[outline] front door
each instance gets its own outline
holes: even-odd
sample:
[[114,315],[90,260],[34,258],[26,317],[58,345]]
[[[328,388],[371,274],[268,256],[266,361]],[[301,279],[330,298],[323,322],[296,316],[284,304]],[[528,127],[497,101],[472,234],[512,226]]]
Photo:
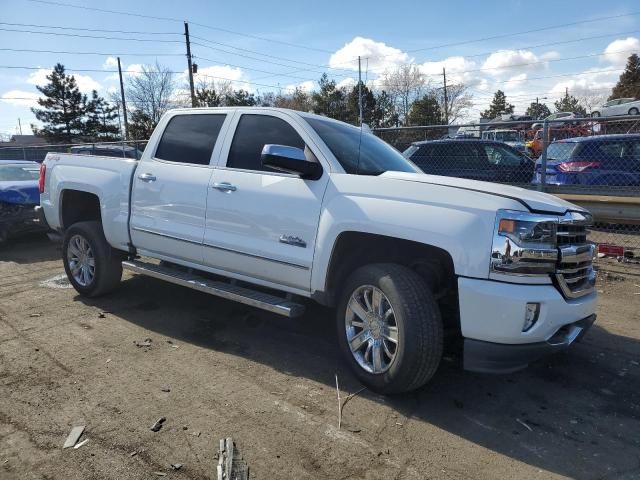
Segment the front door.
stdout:
[[206,205],[209,181],[213,171],[212,160],[217,139],[226,119],[226,114],[177,114],[166,121],[162,136],[154,151],[146,152],[136,170],[133,185],[131,217],[131,234],[133,243],[141,253],[161,258],[165,257],[195,263],[202,263],[202,244],[205,227]]
[[311,270],[322,200],[328,180],[326,168],[319,180],[304,180],[295,175],[264,170],[261,161],[261,153],[265,144],[274,144],[313,149],[300,120],[283,112],[270,112],[262,114],[244,113],[233,120],[237,125],[233,138],[223,149],[220,164],[211,179],[207,204],[207,213],[203,252],[206,265],[224,272],[259,280],[267,285],[278,286],[293,291],[310,289]]

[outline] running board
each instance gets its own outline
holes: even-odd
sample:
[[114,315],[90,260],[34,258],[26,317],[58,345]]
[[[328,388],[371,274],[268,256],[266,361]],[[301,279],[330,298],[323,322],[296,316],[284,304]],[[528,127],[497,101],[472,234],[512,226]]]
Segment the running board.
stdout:
[[220,281],[210,280],[201,276],[183,271],[154,264],[137,261],[122,261],[123,269],[152,277],[223,298],[292,318],[300,316],[304,313],[304,305],[292,302],[287,299]]

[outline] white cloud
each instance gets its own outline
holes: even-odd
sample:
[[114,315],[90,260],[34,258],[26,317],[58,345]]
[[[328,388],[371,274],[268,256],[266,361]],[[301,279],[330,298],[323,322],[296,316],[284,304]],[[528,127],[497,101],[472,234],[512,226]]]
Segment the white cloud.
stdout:
[[640,39],[633,37],[628,37],[624,39],[618,39],[610,43],[604,50],[604,60],[616,66],[624,66],[629,56],[633,53],[638,53],[640,50]]
[[[214,65],[206,67],[198,66],[198,74],[194,74],[194,82],[201,80],[208,83],[212,82],[216,84],[229,82],[232,88],[236,90],[241,89],[249,91],[253,91],[255,90],[252,85],[246,82],[248,79],[245,73],[242,69],[225,65]],[[181,76],[183,77],[184,81],[187,81],[188,76],[188,72],[186,69]]]
[[556,83],[550,90],[552,95],[560,97],[565,94],[567,88],[570,94],[577,97],[598,94],[608,94],[610,89],[616,84],[620,73],[616,71],[610,72],[604,72],[595,68],[586,70],[583,74],[577,75],[573,78],[566,79]]
[[461,56],[453,56],[440,61],[426,62],[417,66],[421,72],[428,76],[428,80],[436,80],[439,84],[442,80],[443,67],[446,71],[448,84],[455,84],[464,83],[469,86],[477,84],[479,80],[475,77],[478,72],[468,72],[468,70],[477,70],[477,64],[473,61],[467,59]]
[[491,54],[484,62],[482,68],[490,75],[494,76],[511,75],[523,72],[532,69],[536,65],[528,65],[539,61],[538,57],[531,51],[523,50],[500,50]]
[[104,69],[108,69],[116,67],[118,66],[117,58],[112,56],[108,56],[105,61],[102,67]]
[[[77,85],[81,92],[85,93],[89,93],[93,90],[102,90],[102,85],[95,80],[90,76],[69,72],[67,73],[73,75],[76,81]],[[45,85],[50,81],[46,78],[52,71],[44,68],[40,68],[29,75],[26,82],[33,85]]]
[[287,93],[295,93],[296,88],[301,90],[307,93],[311,93],[315,88],[316,82],[311,80],[307,80],[297,84],[290,84],[285,86],[284,91]]
[[349,90],[350,89],[355,85],[356,85],[356,81],[355,79],[350,77],[347,77],[341,80],[336,84],[337,88],[345,88]]
[[3,99],[7,99],[2,101],[3,104],[8,104],[16,106],[34,107],[37,106],[37,100],[40,95],[29,91],[16,90],[6,91],[1,97]]
[[394,68],[402,64],[410,63],[411,60],[408,54],[396,48],[389,46],[382,42],[378,42],[371,39],[357,36],[347,43],[341,48],[331,55],[329,62],[329,66],[333,68],[348,69],[358,71],[358,56],[362,57],[362,70],[368,69],[371,72],[380,74],[386,70]]
[[540,55],[540,59],[543,60],[554,60],[558,59],[562,56],[561,55],[558,51],[552,51],[554,50],[543,53],[544,54]]
[[526,73],[522,73],[512,77],[507,80],[508,84],[511,88],[516,88],[514,87],[521,86],[527,79],[527,75]]

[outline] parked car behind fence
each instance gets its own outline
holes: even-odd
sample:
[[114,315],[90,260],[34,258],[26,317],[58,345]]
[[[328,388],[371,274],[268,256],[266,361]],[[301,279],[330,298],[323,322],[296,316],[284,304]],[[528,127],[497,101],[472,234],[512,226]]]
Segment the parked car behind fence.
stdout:
[[534,165],[533,160],[509,145],[499,141],[471,139],[453,139],[449,140],[426,141],[413,143],[403,154],[417,165],[420,169],[429,174],[439,175],[502,183],[527,184],[531,181]]
[[[571,138],[554,142],[549,145],[547,149],[546,183],[552,185],[573,185],[592,186],[629,187],[640,186],[640,134],[619,134]],[[540,158],[536,161],[535,173],[533,184],[541,183],[542,163]]]

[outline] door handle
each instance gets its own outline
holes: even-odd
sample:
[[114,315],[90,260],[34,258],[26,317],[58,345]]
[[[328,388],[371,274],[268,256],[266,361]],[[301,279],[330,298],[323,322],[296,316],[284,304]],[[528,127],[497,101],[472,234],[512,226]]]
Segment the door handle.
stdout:
[[237,190],[237,187],[227,182],[223,182],[221,183],[216,183],[212,184],[212,188],[225,192],[230,193],[228,192],[233,192]]
[[153,174],[149,173],[144,173],[140,175],[139,174],[138,178],[143,181],[146,182],[152,182],[156,180],[156,178]]

